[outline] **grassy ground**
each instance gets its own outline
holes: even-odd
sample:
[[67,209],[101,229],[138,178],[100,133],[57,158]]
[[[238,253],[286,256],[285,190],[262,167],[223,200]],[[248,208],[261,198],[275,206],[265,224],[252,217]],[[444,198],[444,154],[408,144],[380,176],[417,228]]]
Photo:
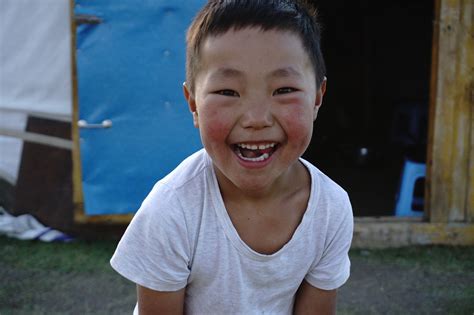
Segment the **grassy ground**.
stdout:
[[2,285],[0,287],[0,315],[19,314],[131,314],[135,302],[134,285],[116,274],[110,267],[108,262],[116,244],[111,241],[103,241],[87,242],[83,241],[64,244],[54,243],[42,243],[34,241],[20,241],[0,237],[0,277]]
[[[115,247],[115,241],[98,241],[90,242],[82,241],[66,244],[50,244],[28,241],[21,241],[0,237],[0,314],[131,314],[135,301],[135,289],[134,285],[116,274],[109,266],[108,261]],[[384,250],[351,250],[352,276],[346,285],[339,290],[338,313],[346,314],[474,314],[474,247],[465,248],[453,247],[409,247],[411,248]]]
[[339,314],[461,314],[474,315],[474,247],[412,247],[399,249],[377,250],[351,250],[352,274],[347,284],[340,289],[339,294],[340,299],[339,308]]

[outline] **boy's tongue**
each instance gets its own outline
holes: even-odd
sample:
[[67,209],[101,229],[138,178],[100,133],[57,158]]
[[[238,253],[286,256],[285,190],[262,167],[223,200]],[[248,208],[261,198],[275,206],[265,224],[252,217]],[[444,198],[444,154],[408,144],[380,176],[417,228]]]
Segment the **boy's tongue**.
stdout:
[[255,158],[259,157],[265,153],[271,154],[270,153],[272,149],[272,148],[263,149],[263,150],[258,149],[254,150],[242,148],[239,148],[241,154],[246,158]]

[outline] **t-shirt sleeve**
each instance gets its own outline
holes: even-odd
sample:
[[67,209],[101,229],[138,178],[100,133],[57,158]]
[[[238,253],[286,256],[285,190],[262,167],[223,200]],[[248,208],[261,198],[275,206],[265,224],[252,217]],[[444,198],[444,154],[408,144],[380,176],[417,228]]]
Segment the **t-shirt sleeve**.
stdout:
[[344,192],[344,197],[336,207],[341,207],[330,218],[328,223],[327,238],[325,249],[320,260],[313,265],[312,268],[305,278],[306,281],[313,286],[325,290],[331,290],[336,289],[344,284],[350,276],[350,262],[348,254],[352,240],[353,230],[353,219],[352,208],[348,196]]
[[119,243],[110,262],[112,267],[124,277],[142,286],[158,291],[174,291],[185,288],[190,271],[189,267],[191,254],[186,224],[182,207],[175,193],[170,189],[158,183],[144,201],[131,222]]

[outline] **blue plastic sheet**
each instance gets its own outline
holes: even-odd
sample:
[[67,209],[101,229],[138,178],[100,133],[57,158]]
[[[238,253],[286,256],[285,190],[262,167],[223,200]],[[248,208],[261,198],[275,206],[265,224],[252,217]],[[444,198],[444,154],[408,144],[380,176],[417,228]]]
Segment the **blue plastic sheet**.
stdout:
[[85,213],[89,215],[134,213],[154,183],[173,169],[187,156],[201,147],[198,130],[193,127],[191,115],[182,94],[182,84],[185,79],[185,33],[190,21],[205,1],[170,1],[98,0],[94,1],[76,0],[75,13],[95,16],[101,19],[101,24],[82,24],[77,27],[77,61],[79,104],[79,118],[90,124],[99,124],[106,119],[112,121],[111,128],[80,129],[80,146]]

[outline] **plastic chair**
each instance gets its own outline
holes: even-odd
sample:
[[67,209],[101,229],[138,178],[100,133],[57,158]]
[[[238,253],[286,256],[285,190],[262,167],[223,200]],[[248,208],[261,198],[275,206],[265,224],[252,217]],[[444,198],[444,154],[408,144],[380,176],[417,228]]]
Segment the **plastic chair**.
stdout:
[[414,209],[413,204],[419,204],[423,205],[424,201],[422,197],[416,197],[414,193],[417,180],[425,178],[426,172],[426,164],[414,162],[406,159],[404,165],[400,185],[399,193],[398,193],[395,211],[395,216],[413,216],[418,217],[423,216],[423,211],[418,210]]

